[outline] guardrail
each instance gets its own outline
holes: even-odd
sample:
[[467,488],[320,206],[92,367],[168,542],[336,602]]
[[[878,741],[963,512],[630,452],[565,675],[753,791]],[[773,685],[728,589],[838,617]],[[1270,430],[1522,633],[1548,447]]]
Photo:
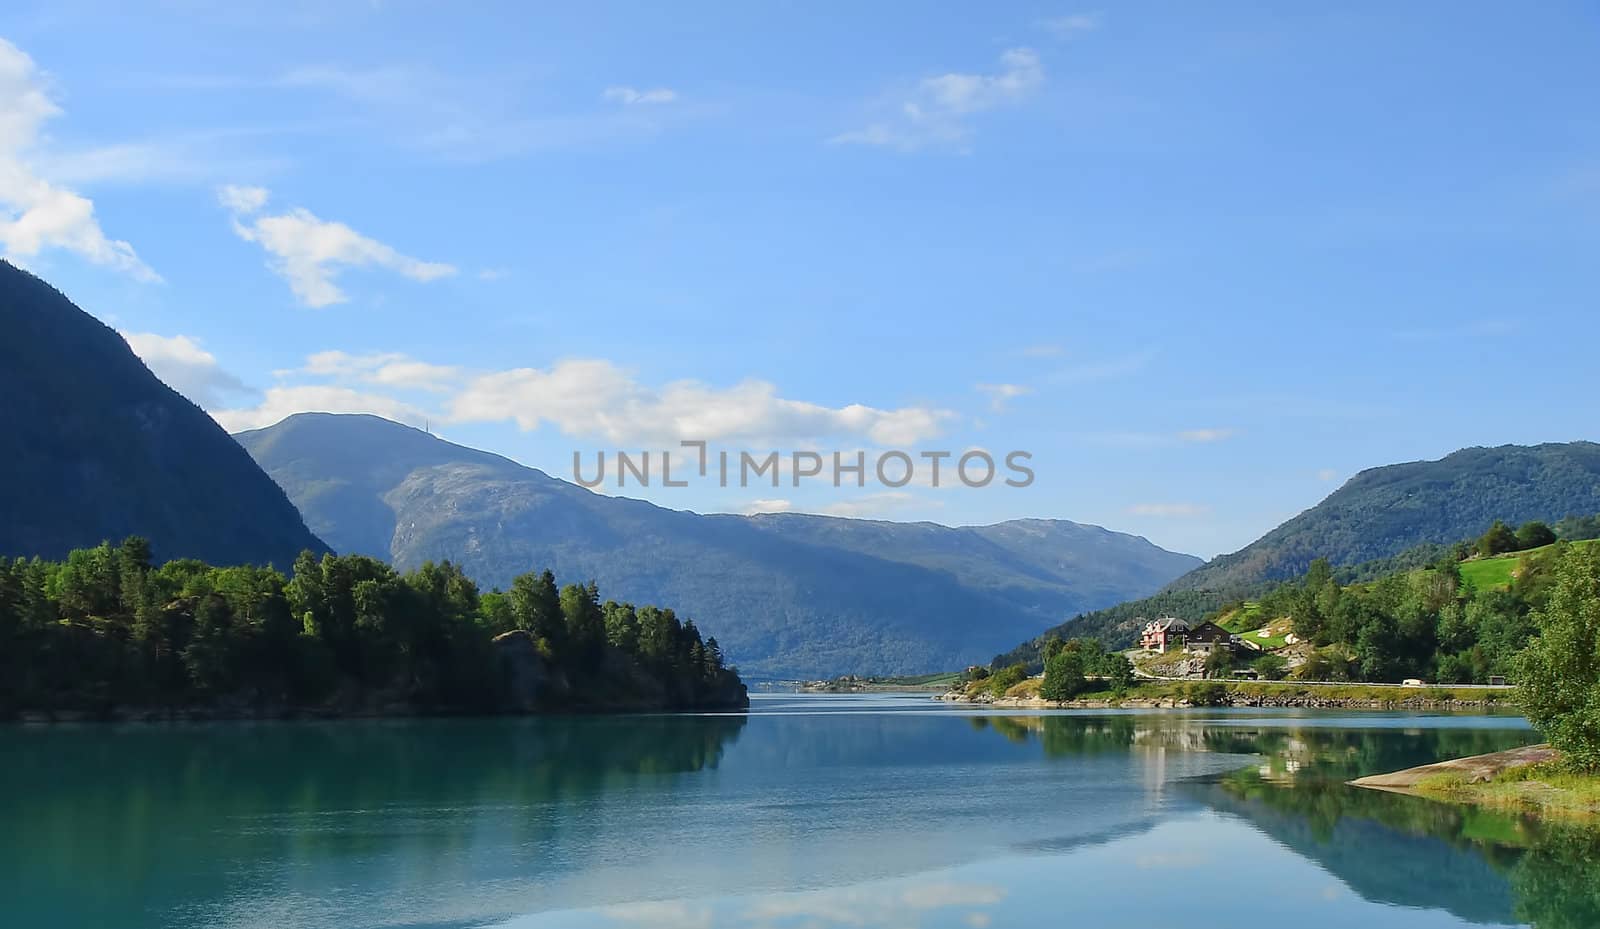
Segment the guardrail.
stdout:
[[1170,677],[1151,674],[1136,668],[1134,672],[1136,677],[1152,680],[1174,682],[1191,682],[1203,680],[1222,682],[1249,683],[1278,683],[1292,685],[1381,687],[1400,689],[1420,690],[1434,688],[1461,689],[1505,690],[1514,689],[1514,685],[1425,683],[1420,685],[1412,685],[1397,683],[1338,681],[1308,681],[1304,680],[1282,681],[1260,681],[1242,678],[1212,678]]

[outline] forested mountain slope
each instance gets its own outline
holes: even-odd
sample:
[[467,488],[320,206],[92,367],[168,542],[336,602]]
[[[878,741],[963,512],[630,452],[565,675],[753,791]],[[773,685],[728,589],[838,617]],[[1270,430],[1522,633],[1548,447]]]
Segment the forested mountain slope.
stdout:
[[0,466],[0,556],[63,557],[71,549],[136,535],[148,538],[158,559],[194,557],[221,564],[270,563],[287,570],[301,549],[326,552],[282,491],[216,422],[153,375],[118,334],[34,276],[0,260]]
[[1168,585],[1174,590],[1232,590],[1267,580],[1282,580],[1303,574],[1316,558],[1326,558],[1335,568],[1391,556],[1422,543],[1449,543],[1476,535],[1497,518],[1514,525],[1535,519],[1553,523],[1567,516],[1600,512],[1600,443],[1585,442],[1464,449],[1436,461],[1419,461],[1374,468],[1361,472],[1319,504],[1284,523],[1240,551],[1218,557]]

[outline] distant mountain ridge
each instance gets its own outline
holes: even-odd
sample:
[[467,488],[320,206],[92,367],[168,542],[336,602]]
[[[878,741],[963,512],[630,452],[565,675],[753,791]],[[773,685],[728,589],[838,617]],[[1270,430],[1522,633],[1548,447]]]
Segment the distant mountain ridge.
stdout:
[[117,332],[83,311],[43,280],[0,260],[0,443],[0,557],[64,557],[69,550],[137,534],[147,538],[157,559],[196,557],[216,564],[271,563],[286,571],[301,550],[328,551],[310,531],[284,493],[213,419],[152,375]]
[[1475,447],[1460,450],[1441,459],[1397,464],[1362,471],[1317,505],[1287,521],[1240,551],[1216,558],[1167,585],[1169,590],[1228,590],[1298,576],[1317,558],[1327,558],[1336,568],[1388,557],[1423,543],[1451,543],[1480,534],[1497,518],[1515,524],[1530,520],[1556,521],[1567,516],[1600,513],[1600,443],[1580,441],[1524,446]]
[[563,582],[594,579],[616,599],[670,603],[713,635],[747,676],[824,676],[847,672],[907,674],[972,664],[1079,611],[1152,592],[1200,560],[1166,551],[1141,538],[1060,520],[1021,520],[989,526],[956,528],[793,514],[697,515],[637,500],[600,495],[497,455],[448,443],[422,431],[366,415],[299,414],[269,428],[241,433],[236,437],[299,506],[309,525],[340,552],[364,552],[406,569],[427,560],[452,559],[485,586],[505,585],[517,573],[550,567]]

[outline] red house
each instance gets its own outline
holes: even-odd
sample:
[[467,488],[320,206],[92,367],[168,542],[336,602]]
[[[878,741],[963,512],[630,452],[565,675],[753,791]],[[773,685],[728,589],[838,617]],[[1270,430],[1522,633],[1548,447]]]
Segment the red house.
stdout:
[[1188,623],[1181,619],[1172,617],[1167,617],[1148,621],[1141,632],[1141,646],[1144,650],[1164,653],[1170,647],[1181,647],[1185,645],[1190,627]]

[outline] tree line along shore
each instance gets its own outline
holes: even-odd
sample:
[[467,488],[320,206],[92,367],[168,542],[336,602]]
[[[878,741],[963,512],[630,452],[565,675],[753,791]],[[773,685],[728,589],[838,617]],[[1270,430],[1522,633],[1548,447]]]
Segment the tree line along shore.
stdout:
[[745,687],[716,642],[668,608],[602,601],[595,583],[558,585],[551,571],[518,575],[508,590],[483,591],[451,562],[428,563],[404,574],[368,556],[302,553],[289,574],[253,566],[219,567],[188,559],[154,565],[144,539],[72,551],[62,562],[33,559],[0,560],[0,719],[131,719],[515,713],[553,711],[733,708],[747,706]]

